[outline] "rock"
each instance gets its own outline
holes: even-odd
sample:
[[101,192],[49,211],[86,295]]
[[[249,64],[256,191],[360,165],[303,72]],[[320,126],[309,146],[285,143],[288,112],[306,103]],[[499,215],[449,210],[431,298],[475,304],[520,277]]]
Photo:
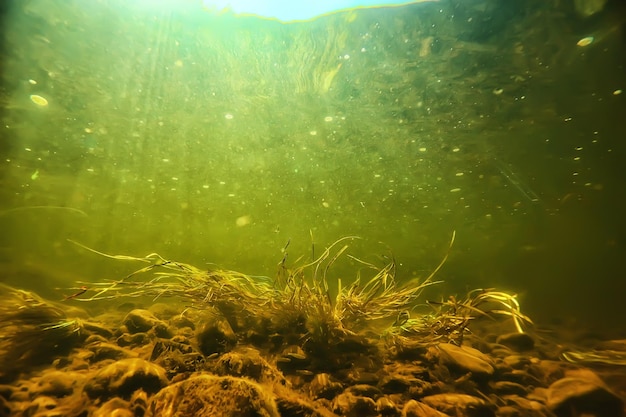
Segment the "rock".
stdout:
[[381,390],[376,387],[370,385],[364,384],[359,384],[348,387],[345,391],[357,396],[369,397],[375,400],[382,395]]
[[4,396],[0,396],[0,417],[9,417],[11,416],[13,412],[9,402],[8,401]]
[[150,339],[147,333],[141,332],[133,334],[124,333],[116,339],[116,343],[121,347],[132,346],[140,346],[149,343]]
[[[193,347],[188,344],[180,343],[176,342],[172,340],[164,339],[159,339],[153,345],[149,360],[153,362],[157,361],[159,358],[170,357],[174,357],[179,360],[181,355],[193,354],[194,352]],[[202,355],[196,354],[200,357]]]
[[300,361],[304,363],[308,363],[307,359],[307,355],[301,347],[296,345],[291,345],[284,349],[282,354],[284,358],[285,357],[295,361]]
[[148,396],[146,392],[142,390],[136,390],[133,394],[130,400],[130,409],[133,413],[134,416],[144,416],[148,407],[149,403]]
[[497,417],[522,417],[525,415],[522,411],[515,407],[511,406],[502,406],[497,409],[496,412]]
[[[352,385],[374,385],[379,382],[380,378],[375,372],[371,372],[363,371],[362,368],[355,367],[348,370],[345,374],[345,380]],[[336,375],[340,376],[342,375],[339,371]]]
[[325,403],[327,400],[310,401],[307,397],[298,392],[295,392],[288,388],[281,386],[273,386],[276,404],[279,412],[281,416],[304,417],[337,417],[337,415],[329,411],[330,405]]
[[497,343],[508,347],[515,351],[520,352],[526,351],[530,350],[534,348],[534,340],[531,336],[526,333],[514,332],[516,333],[510,333],[499,336],[496,341]]
[[399,415],[399,411],[394,402],[390,398],[386,396],[381,396],[376,402],[376,408],[378,413],[383,416],[394,416]]
[[587,414],[605,417],[619,417],[623,416],[624,405],[622,400],[613,393],[592,371],[586,370],[574,372],[569,372],[566,377],[559,380],[550,385],[547,394],[547,407],[560,417],[565,417],[576,416]]
[[402,417],[448,417],[447,415],[423,403],[413,400],[409,400],[405,405],[401,413]]
[[563,378],[565,375],[565,369],[570,366],[563,362],[547,360],[542,360],[538,362],[530,364],[527,369],[527,373],[540,381],[542,386],[547,386],[559,379]]
[[450,368],[454,368],[466,372],[471,372],[475,375],[492,375],[494,371],[491,358],[476,349],[470,347],[464,346],[459,347],[448,343],[442,343],[437,345],[439,352],[440,361],[444,365]]
[[233,352],[223,354],[212,368],[212,372],[223,377],[227,375],[241,377],[247,377],[259,382],[267,382],[278,383],[285,385],[286,381],[282,374],[265,360],[256,349],[250,348],[246,348]]
[[326,373],[321,373],[315,375],[309,386],[309,391],[312,398],[316,399],[320,398],[331,399],[335,397],[339,393],[343,391],[343,387],[341,383],[333,381],[331,375]]
[[0,384],[0,397],[6,398],[10,398],[15,389],[15,387],[11,385],[5,384]]
[[125,359],[115,362],[100,369],[85,385],[84,390],[89,397],[105,399],[118,395],[124,398],[130,398],[134,391],[142,389],[148,393],[155,393],[168,384],[165,370],[159,366],[139,358]]
[[24,415],[29,416],[44,416],[46,412],[48,412],[57,408],[57,400],[51,397],[45,396],[39,396],[34,398],[28,407]]
[[527,394],[527,390],[525,386],[514,382],[506,381],[497,381],[489,384],[493,391],[500,396],[505,395],[518,395],[523,397]]
[[405,392],[410,388],[423,387],[428,384],[424,381],[430,378],[427,368],[420,366],[408,363],[404,364],[398,365],[391,364],[385,365],[383,377],[379,377],[379,381],[377,385],[381,388],[384,393],[392,394]]
[[95,334],[91,334],[85,339],[84,344],[84,345],[88,345],[94,343],[100,342],[107,343],[108,339],[100,335]]
[[196,376],[164,388],[153,397],[148,408],[147,417],[184,417],[188,416],[201,417],[211,417],[215,416],[232,417],[247,416],[280,417],[271,393],[260,385],[247,379],[228,376],[223,377],[205,374]]
[[292,345],[285,348],[277,361],[277,368],[286,375],[297,374],[300,372],[309,368],[311,361],[307,356],[306,352],[300,347],[296,345]]
[[84,331],[91,335],[97,335],[101,336],[105,338],[110,338],[114,335],[112,331],[106,327],[98,323],[83,320],[82,319],[80,323],[83,330]]
[[104,342],[96,342],[86,347],[95,354],[90,358],[91,362],[97,362],[109,359],[116,360],[137,357],[137,353],[131,351],[110,343]]
[[521,355],[510,355],[503,358],[503,362],[507,365],[514,369],[520,369],[530,364],[530,360],[526,357]]
[[47,395],[55,397],[63,397],[72,394],[76,386],[79,386],[85,379],[84,375],[76,372],[65,372],[54,370],[45,372],[39,379],[36,386],[33,390],[38,395]]
[[[168,333],[166,324],[153,315],[150,311],[141,309],[134,309],[127,314],[123,321],[124,324],[130,333],[148,332],[153,328],[159,337],[166,337]],[[167,334],[163,335],[163,333]]]
[[490,344],[489,348],[490,356],[493,358],[503,358],[507,356],[511,355],[512,352],[510,348],[500,344]]
[[195,325],[193,321],[187,317],[182,315],[176,315],[170,320],[170,324],[174,327],[180,329],[186,327],[190,328],[191,329],[195,329]]
[[183,335],[178,335],[174,336],[171,340],[172,343],[176,343],[184,345],[188,345],[191,346],[191,344],[190,339]]
[[214,322],[206,323],[198,328],[196,332],[196,338],[198,342],[198,346],[200,350],[206,357],[216,353],[220,354],[232,350],[237,343],[237,337],[226,319],[216,319]]
[[148,307],[149,311],[155,316],[161,319],[166,320],[177,315],[180,315],[180,310],[178,306],[169,303],[165,303],[161,302],[162,303],[154,303]]
[[[497,416],[500,417],[500,410],[504,407],[513,407],[521,417],[555,417],[546,407],[543,402],[533,400],[515,395],[507,395],[500,398],[505,401],[505,405],[497,410]],[[509,409],[505,408],[503,414],[507,413],[511,414],[512,413]]]
[[31,381],[24,380],[20,380],[11,393],[9,400],[16,402],[29,402],[32,398],[31,391],[32,393],[35,384]]
[[374,400],[368,397],[354,395],[348,392],[344,392],[336,397],[333,402],[332,408],[334,412],[342,416],[356,417],[375,416],[378,414],[376,404]]
[[480,398],[464,394],[447,393],[428,396],[421,399],[422,402],[443,413],[453,416],[471,416],[490,417],[495,416],[492,406]]
[[93,413],[92,417],[134,417],[135,415],[130,409],[130,405],[128,402],[116,397],[106,402],[96,410]]

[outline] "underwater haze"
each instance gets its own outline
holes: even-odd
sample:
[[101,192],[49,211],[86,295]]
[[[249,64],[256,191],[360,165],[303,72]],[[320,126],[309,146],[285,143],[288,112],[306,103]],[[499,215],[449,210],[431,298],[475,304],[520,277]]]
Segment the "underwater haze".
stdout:
[[[105,0],[32,0],[2,3],[0,178],[0,258],[3,282],[59,300],[74,283],[117,279],[138,268],[85,250],[73,241],[105,253],[140,257],[153,252],[204,269],[215,265],[253,275],[273,277],[287,249],[288,261],[310,260],[342,236],[358,236],[349,250],[355,257],[378,264],[394,256],[399,280],[430,275],[446,253],[453,232],[457,235],[446,264],[435,278],[445,282],[430,289],[431,297],[493,286],[517,293],[526,313],[537,322],[578,322],[623,333],[626,241],[626,11],[621,1],[595,2],[568,1],[444,0],[395,7],[348,10],[290,24],[256,16],[212,13],[198,1],[168,2]],[[336,265],[335,274],[345,282],[355,277],[360,264],[350,258]]]

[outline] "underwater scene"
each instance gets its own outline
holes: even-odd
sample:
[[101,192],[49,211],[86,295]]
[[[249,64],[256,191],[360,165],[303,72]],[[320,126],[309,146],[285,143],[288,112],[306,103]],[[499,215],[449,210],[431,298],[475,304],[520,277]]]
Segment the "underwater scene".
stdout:
[[621,0],[319,0],[5,0],[0,11],[0,417],[187,416],[620,417],[626,412],[626,3]]

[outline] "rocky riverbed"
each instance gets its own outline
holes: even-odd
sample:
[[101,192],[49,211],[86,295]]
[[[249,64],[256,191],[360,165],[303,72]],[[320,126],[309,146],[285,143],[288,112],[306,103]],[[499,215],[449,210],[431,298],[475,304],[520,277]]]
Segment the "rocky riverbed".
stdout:
[[473,417],[574,416],[623,417],[626,391],[626,340],[613,340],[578,349],[570,343],[559,342],[558,332],[546,337],[544,332],[513,333],[510,324],[486,320],[476,322],[458,345],[446,342],[424,346],[409,339],[393,344],[377,333],[349,334],[323,345],[309,341],[305,331],[288,334],[269,333],[260,322],[256,326],[234,322],[219,314],[166,303],[124,303],[92,316],[68,302],[62,305],[44,300],[34,294],[5,287],[2,292],[3,314],[0,343],[0,416],[76,417],[81,416],[423,416]]

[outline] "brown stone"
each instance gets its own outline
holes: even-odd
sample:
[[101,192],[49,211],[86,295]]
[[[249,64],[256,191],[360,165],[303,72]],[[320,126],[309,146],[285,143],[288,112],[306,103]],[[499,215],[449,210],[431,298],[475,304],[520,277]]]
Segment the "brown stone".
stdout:
[[315,375],[309,386],[310,396],[316,399],[319,398],[332,399],[339,393],[344,389],[341,383],[333,381],[330,374],[324,373],[319,374]]
[[226,319],[216,319],[215,321],[209,322],[199,327],[196,331],[196,338],[198,342],[198,346],[200,350],[204,355],[209,356],[215,353],[220,354],[232,350],[237,343],[237,337],[229,323]]
[[425,390],[421,389],[429,384],[424,381],[429,378],[428,370],[424,367],[408,363],[406,364],[399,364],[397,365],[391,364],[384,367],[385,372],[381,378],[380,376],[378,385],[382,390],[384,392],[389,394],[396,393],[401,393],[406,391],[410,388],[419,390],[418,394]]
[[150,311],[142,309],[134,309],[127,314],[122,324],[125,326],[129,333],[133,334],[138,333],[153,332],[157,337],[164,338],[171,338],[174,333],[170,331],[166,323],[153,315]]
[[[547,408],[542,401],[533,400],[515,395],[505,395],[500,398],[506,403],[506,406],[514,408],[521,417],[543,417],[554,416]],[[504,407],[500,407],[497,412],[498,417],[500,417],[500,410]],[[506,412],[512,413],[505,408],[503,414]]]
[[142,389],[148,393],[155,393],[168,384],[165,370],[159,366],[139,358],[125,359],[113,363],[102,368],[85,384],[84,391],[92,398],[109,398],[117,395],[123,398],[130,398],[134,391]]
[[51,397],[47,396],[39,396],[34,398],[28,407],[24,415],[29,416],[36,416],[45,415],[45,413],[57,408],[57,400]]
[[495,415],[490,405],[483,399],[469,395],[453,393],[446,393],[428,396],[421,399],[421,401],[437,410],[452,416],[472,416],[489,417]]
[[399,414],[399,411],[394,402],[390,398],[386,396],[382,396],[376,400],[376,407],[379,414],[385,416],[394,416]]
[[83,331],[89,334],[101,336],[105,338],[110,338],[113,336],[113,332],[110,329],[99,323],[82,320],[80,323]]
[[529,334],[516,332],[501,335],[496,339],[497,343],[508,347],[517,352],[522,352],[530,350],[534,348],[535,341]]
[[357,396],[369,397],[375,400],[382,395],[381,390],[374,386],[365,384],[356,384],[358,385],[353,385],[347,388],[345,391]]
[[504,395],[517,395],[524,396],[528,393],[526,387],[520,384],[514,382],[506,381],[497,381],[489,384],[495,393],[501,396]]
[[405,405],[401,413],[402,417],[448,417],[448,415],[441,412],[424,403],[413,400],[409,400]]
[[520,369],[530,364],[530,360],[525,356],[519,355],[508,355],[503,358],[503,362],[507,365],[514,369]]
[[354,395],[348,392],[344,392],[334,399],[332,408],[335,413],[342,416],[357,417],[376,416],[378,413],[375,401],[371,398],[367,397]]
[[163,324],[163,322],[153,315],[150,311],[142,309],[134,309],[127,314],[123,321],[124,324],[127,328],[130,333],[135,333],[146,332],[150,330],[160,324]]
[[464,346],[460,347],[449,343],[442,343],[437,345],[438,350],[441,363],[450,368],[454,368],[466,372],[471,372],[476,375],[492,375],[494,372],[493,362],[489,357],[478,350],[470,347]]
[[584,413],[605,417],[622,417],[624,405],[622,400],[618,397],[601,382],[597,376],[590,371],[572,376],[568,376],[557,381],[550,385],[547,395],[547,405],[558,417],[567,417],[586,414]]
[[511,406],[502,406],[497,409],[496,414],[499,417],[524,417],[525,415],[522,410],[519,410],[518,408]]
[[32,390],[38,395],[47,395],[55,397],[63,397],[72,394],[76,386],[80,385],[85,379],[84,375],[76,372],[65,372],[54,370],[42,373],[44,374],[38,379],[36,387]]
[[12,410],[11,406],[9,402],[4,396],[0,396],[0,417],[8,417],[12,415]]
[[255,416],[280,417],[271,393],[262,386],[248,379],[227,376],[223,377],[205,374],[205,375],[196,376],[164,388],[153,397],[148,408],[147,417],[211,417],[215,416],[228,417],[250,417]]
[[137,353],[107,342],[95,342],[86,347],[95,354],[89,359],[93,362],[97,362],[109,359],[117,360],[129,358],[137,357]]
[[267,362],[260,354],[258,350],[251,348],[242,348],[235,351],[226,353],[219,358],[216,363],[211,369],[212,372],[223,377],[227,375],[239,377],[247,377],[259,382],[266,382],[286,384],[285,378],[278,370]]
[[128,402],[116,397],[106,402],[96,410],[94,412],[92,417],[133,417],[136,415],[130,410],[130,406]]

